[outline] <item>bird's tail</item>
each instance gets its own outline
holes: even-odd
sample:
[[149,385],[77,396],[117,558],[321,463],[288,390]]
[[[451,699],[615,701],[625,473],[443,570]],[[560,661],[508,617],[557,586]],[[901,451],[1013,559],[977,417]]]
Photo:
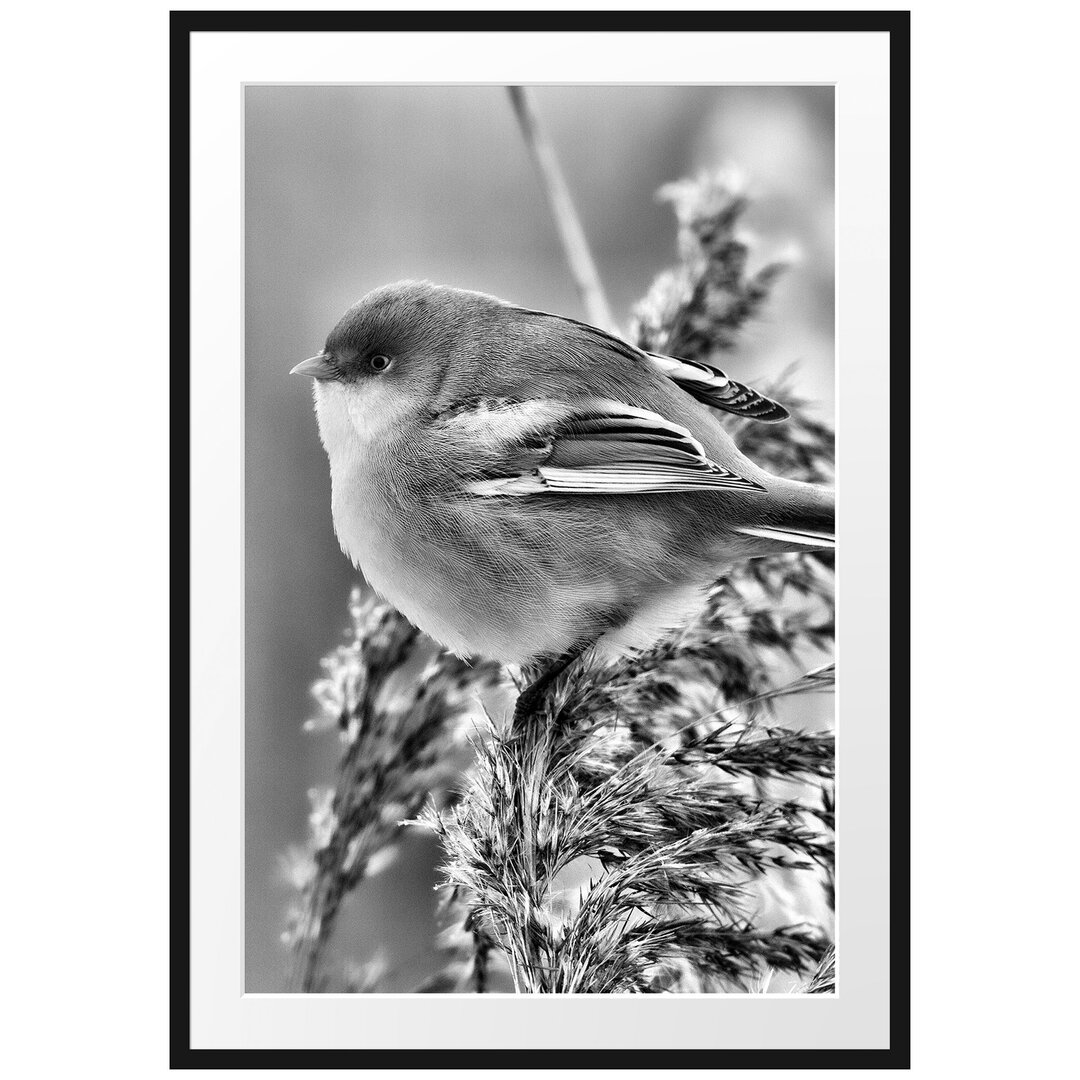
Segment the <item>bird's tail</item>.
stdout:
[[737,531],[766,542],[771,549],[777,551],[794,551],[831,550],[835,548],[834,494],[832,490],[815,485],[793,481],[781,481],[774,487],[770,486],[770,495],[774,496],[769,514],[759,523],[742,526]]

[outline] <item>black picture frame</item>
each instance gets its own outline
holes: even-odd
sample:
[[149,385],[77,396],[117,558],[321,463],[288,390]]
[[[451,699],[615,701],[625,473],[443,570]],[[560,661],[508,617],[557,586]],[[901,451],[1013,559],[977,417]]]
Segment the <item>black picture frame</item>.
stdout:
[[[398,1068],[491,1069],[542,1068],[667,1069],[862,1068],[905,1069],[910,1067],[910,65],[910,11],[520,12],[174,11],[170,13],[171,267],[170,401],[171,587],[170,1063],[172,1068]],[[524,1054],[522,1050],[360,1049],[193,1049],[190,1044],[190,583],[190,91],[190,37],[193,33],[411,31],[470,32],[543,30],[606,32],[872,32],[888,34],[890,55],[891,445],[891,607],[890,866],[890,1046],[886,1049],[728,1049],[721,1060],[710,1050],[567,1050],[538,1046]]]

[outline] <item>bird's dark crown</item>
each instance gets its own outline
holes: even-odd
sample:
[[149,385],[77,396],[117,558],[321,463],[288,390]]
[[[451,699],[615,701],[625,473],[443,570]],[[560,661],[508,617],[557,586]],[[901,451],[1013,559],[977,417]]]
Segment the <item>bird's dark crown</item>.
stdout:
[[324,350],[337,366],[343,379],[360,376],[372,355],[386,355],[398,370],[405,364],[414,369],[418,361],[449,357],[466,328],[475,324],[478,315],[506,305],[494,297],[422,281],[406,280],[377,288],[364,296],[347,311],[327,337]]
[[403,281],[375,289],[364,296],[346,312],[327,338],[326,350],[335,354],[357,354],[372,350],[404,350],[419,340],[427,342],[444,327],[457,290],[423,281]]

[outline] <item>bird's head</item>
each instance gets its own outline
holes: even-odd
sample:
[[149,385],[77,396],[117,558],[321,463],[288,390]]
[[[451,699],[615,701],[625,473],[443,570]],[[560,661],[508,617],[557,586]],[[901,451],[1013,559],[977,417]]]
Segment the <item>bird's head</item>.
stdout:
[[430,384],[440,365],[438,358],[448,354],[448,349],[440,347],[451,337],[456,319],[452,311],[457,291],[423,282],[404,281],[373,290],[348,309],[328,336],[322,352],[295,366],[290,373],[307,375],[322,383],[336,383],[360,393],[374,380],[413,384],[417,389]]
[[462,296],[476,295],[424,282],[405,281],[375,289],[348,309],[327,337],[323,351],[295,366],[290,373],[306,375],[314,379],[316,406],[325,440],[333,427],[346,421],[363,437],[369,437],[408,418],[436,408],[467,310],[462,310]]

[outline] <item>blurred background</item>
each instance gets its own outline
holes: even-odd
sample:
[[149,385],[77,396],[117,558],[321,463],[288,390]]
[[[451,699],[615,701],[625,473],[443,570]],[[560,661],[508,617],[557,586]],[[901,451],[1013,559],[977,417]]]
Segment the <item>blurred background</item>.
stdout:
[[[341,553],[332,531],[328,466],[318,438],[309,381],[286,374],[296,362],[320,350],[327,333],[348,306],[373,287],[409,276],[489,292],[529,307],[585,318],[505,88],[490,86],[248,86],[245,92],[246,528],[246,991],[283,991],[288,960],[281,936],[292,895],[282,856],[308,835],[309,789],[332,784],[339,747],[334,732],[304,733],[302,722],[316,711],[308,693],[322,657],[342,640],[349,589],[362,580]],[[665,182],[724,165],[737,167],[753,200],[745,221],[754,238],[750,266],[798,255],[763,314],[745,330],[725,369],[739,379],[769,378],[797,361],[796,384],[828,421],[833,412],[833,90],[829,87],[550,86],[532,88],[533,100],[567,177],[616,319],[623,325],[657,273],[676,261],[674,214],[654,196]],[[437,849],[430,837],[411,834],[398,861],[362,887],[339,922],[336,941],[355,960],[386,959],[390,989],[408,989],[432,969]]]

